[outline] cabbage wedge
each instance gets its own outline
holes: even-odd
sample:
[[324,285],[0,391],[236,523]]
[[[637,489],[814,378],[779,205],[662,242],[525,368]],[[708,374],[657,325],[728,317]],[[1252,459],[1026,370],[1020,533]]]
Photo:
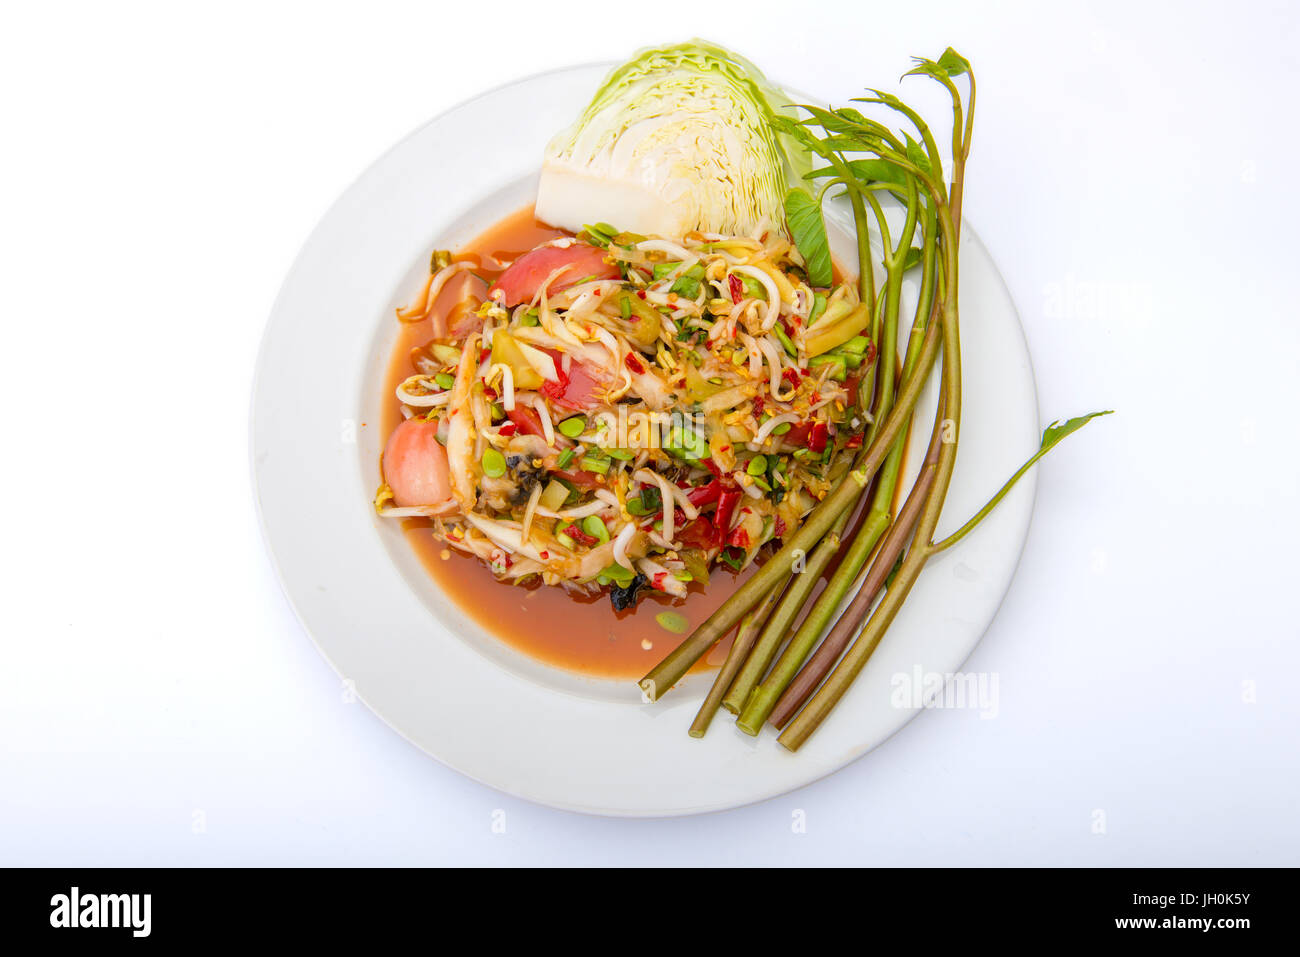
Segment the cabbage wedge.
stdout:
[[646,50],[610,73],[578,121],[555,137],[546,149],[536,205],[537,217],[550,224],[576,232],[589,223],[610,222],[632,232],[679,238],[691,230],[742,236],[785,227],[784,199],[788,183],[795,183],[812,167],[806,149],[772,127],[771,118],[792,104],[754,65],[717,45],[696,41]]

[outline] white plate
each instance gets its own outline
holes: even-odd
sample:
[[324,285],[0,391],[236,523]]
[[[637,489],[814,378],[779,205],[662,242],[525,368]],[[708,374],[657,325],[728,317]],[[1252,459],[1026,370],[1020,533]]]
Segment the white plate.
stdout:
[[[251,455],[261,522],[285,592],[321,652],[373,710],[417,746],[462,773],[508,793],[547,805],[600,814],[646,816],[686,814],[727,808],[781,794],[831,773],[881,743],[917,712],[890,705],[892,675],[957,671],[988,626],[1013,576],[1033,508],[1034,476],[1030,474],[974,535],[930,563],[874,657],[830,718],[796,755],[784,751],[770,733],[750,739],[720,716],[704,740],[685,734],[708,682],[694,676],[655,705],[642,704],[635,685],[580,677],[534,662],[483,631],[436,588],[394,524],[378,520],[369,502],[378,483],[380,386],[397,330],[392,310],[415,290],[431,248],[457,246],[531,200],[544,143],[584,107],[607,67],[585,66],[544,74],[487,93],[431,121],[384,155],[341,196],[309,238],[281,289],[263,339],[252,403]],[[961,254],[964,396],[962,444],[941,532],[966,520],[1037,445],[1036,388],[1014,304],[985,248],[967,226]],[[915,441],[907,472],[915,472],[924,442]],[[934,409],[934,383],[922,406]]]

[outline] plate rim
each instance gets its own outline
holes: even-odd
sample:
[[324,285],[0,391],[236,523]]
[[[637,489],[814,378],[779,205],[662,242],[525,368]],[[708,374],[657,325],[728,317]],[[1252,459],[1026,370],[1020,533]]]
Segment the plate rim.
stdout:
[[[342,667],[309,625],[300,603],[288,586],[281,556],[274,545],[265,513],[262,484],[258,480],[256,431],[258,399],[265,383],[272,323],[284,303],[290,284],[314,243],[349,194],[374,169],[417,137],[455,112],[482,100],[516,87],[526,87],[551,77],[594,68],[608,69],[612,61],[590,61],[561,66],[500,83],[459,100],[410,130],[371,160],[338,193],[305,236],[281,282],[267,314],[257,349],[247,411],[249,479],[258,527],[280,590],[305,634],[336,674],[344,676]],[[729,800],[710,805],[649,810],[604,806],[546,799],[517,786],[488,779],[427,747],[396,723],[360,689],[355,694],[377,718],[417,749],[451,770],[489,788],[536,805],[571,812],[605,817],[658,819],[717,812],[747,806],[792,793],[829,777],[894,737],[918,716],[916,710],[881,738],[853,747],[834,763],[792,782],[775,782],[773,786],[739,800]],[[1036,424],[1041,429],[1038,388],[1025,328],[1006,279],[967,216],[963,218],[963,240],[976,242],[1013,312],[1017,335],[1021,340]],[[1020,482],[1021,489],[1028,485],[1024,525],[1006,583],[989,616],[963,657],[960,667],[980,645],[1005,602],[1022,560],[1036,509],[1038,483],[1035,469]]]

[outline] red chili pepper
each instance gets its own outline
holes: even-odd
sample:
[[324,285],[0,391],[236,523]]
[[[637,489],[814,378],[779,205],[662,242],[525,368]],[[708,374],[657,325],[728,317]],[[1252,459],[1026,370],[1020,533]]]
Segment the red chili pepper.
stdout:
[[753,401],[753,413],[756,418],[762,416],[765,406],[765,395],[759,394]]
[[857,449],[861,447],[863,442],[863,437],[862,433],[856,433],[848,439],[845,445],[845,449]]
[[728,284],[733,304],[738,304],[742,302],[743,298],[743,283],[737,275],[731,274],[728,278]]
[[787,525],[783,518],[778,516],[775,520],[774,527],[774,535],[778,538],[783,538],[787,529]]
[[658,572],[653,576],[652,585],[656,590],[664,591],[663,583],[666,578],[667,574],[666,572]]
[[645,290],[637,290],[637,296],[641,299],[645,299],[647,298]]
[[498,396],[496,390],[491,387],[484,387],[484,395],[491,401],[497,400]]
[[706,485],[693,487],[687,490],[687,500],[698,509],[704,506],[718,501],[723,489],[722,482],[715,480]]
[[856,406],[859,401],[859,394],[862,378],[861,372],[855,372],[847,377],[845,384],[845,389],[848,397],[848,401],[851,406]]
[[629,352],[624,361],[626,366],[635,374],[643,374],[646,370],[644,364],[639,357],[634,353]]
[[575,542],[583,545],[590,546],[597,544],[597,538],[586,533],[579,526],[575,525],[565,529],[564,533],[574,540]]
[[478,361],[480,364],[486,360],[491,354],[491,347],[481,349]]
[[714,518],[714,524],[719,545],[724,540],[730,528],[734,510],[743,495],[738,489],[724,489],[720,494]]
[[793,368],[787,367],[782,371],[782,380],[791,384],[791,386],[797,388],[801,380],[801,375],[799,371]]
[[750,542],[749,534],[743,526],[739,526],[728,534],[726,544],[730,547],[735,547],[748,550]]
[[829,434],[829,430],[825,422],[815,422],[809,437],[809,449],[815,453],[819,454],[825,451],[828,442]]
[[499,427],[498,434],[504,437],[511,437],[515,435],[518,427],[514,422],[507,422]]

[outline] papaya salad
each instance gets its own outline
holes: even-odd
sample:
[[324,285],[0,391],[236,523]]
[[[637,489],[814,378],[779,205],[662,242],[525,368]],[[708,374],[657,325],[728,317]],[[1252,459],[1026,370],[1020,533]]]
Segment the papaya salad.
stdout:
[[[852,399],[877,353],[866,333],[870,318],[852,283],[813,287],[798,249],[775,227],[743,238],[695,231],[673,239],[632,234],[601,223],[525,252],[491,283],[463,283],[464,295],[415,362],[419,370],[396,389],[404,420],[388,438],[375,508],[385,517],[430,516],[435,535],[450,547],[475,555],[502,581],[539,581],[577,591],[607,590],[616,609],[635,601],[642,587],[679,597],[717,563],[739,570],[754,561],[763,545],[786,536],[830,489],[841,450],[859,448],[870,417]],[[398,316],[407,321],[423,320],[444,287],[474,265],[436,252],[425,288]]]
[[[1101,412],[1049,425],[1038,450],[977,514],[945,539],[935,536],[956,461],[962,403],[958,294],[962,197],[973,126],[975,83],[969,62],[949,47],[937,60],[918,58],[909,73],[938,84],[952,101],[951,146],[893,93],[870,88],[845,108],[794,105],[749,62],[715,45],[698,41],[646,50],[610,72],[586,109],[545,147],[534,207],[537,220],[557,230],[551,238],[500,260],[435,252],[422,289],[396,316],[405,323],[427,323],[432,338],[412,352],[412,371],[395,388],[402,418],[387,437],[375,507],[383,518],[419,518],[448,549],[473,556],[504,582],[565,590],[588,601],[606,591],[617,615],[650,594],[659,602],[681,601],[722,566],[736,571],[733,590],[701,621],[667,629],[682,636],[637,683],[646,701],[659,700],[718,648],[726,652],[689,733],[702,736],[722,708],[751,736],[772,724],[785,748],[796,750],[820,726],[871,657],[929,559],[969,534],[1042,455]],[[940,389],[925,455],[905,495],[903,461],[923,387],[932,380]],[[836,275],[823,209],[834,198],[852,217],[856,272]]]

